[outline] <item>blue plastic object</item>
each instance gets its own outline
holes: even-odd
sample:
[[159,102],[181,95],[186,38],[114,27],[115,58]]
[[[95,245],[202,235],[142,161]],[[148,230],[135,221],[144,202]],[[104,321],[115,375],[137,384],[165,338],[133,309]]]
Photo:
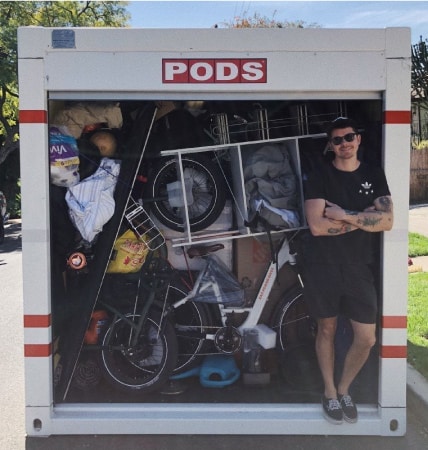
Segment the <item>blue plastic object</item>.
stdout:
[[185,372],[177,374],[170,377],[171,380],[178,380],[186,378],[193,376],[199,376],[201,368],[201,366],[197,366]]
[[209,355],[205,357],[200,369],[200,382],[202,386],[212,388],[219,388],[230,385],[237,381],[240,375],[240,371],[237,366],[233,356],[219,354],[221,355]]

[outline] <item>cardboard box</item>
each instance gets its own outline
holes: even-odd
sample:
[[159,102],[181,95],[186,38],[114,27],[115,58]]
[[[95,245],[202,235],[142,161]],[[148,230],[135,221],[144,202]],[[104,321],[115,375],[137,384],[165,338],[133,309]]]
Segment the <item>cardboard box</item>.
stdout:
[[[235,266],[234,270],[240,284],[244,287],[246,300],[249,304],[253,303],[256,297],[260,286],[266,273],[269,264],[271,260],[271,252],[268,237],[246,237],[235,240],[234,257]],[[270,318],[277,303],[286,290],[296,283],[298,277],[290,266],[286,265],[278,272],[278,277],[272,288],[269,298],[262,315],[261,323],[269,323]],[[274,244],[274,248],[280,236],[272,236]]]

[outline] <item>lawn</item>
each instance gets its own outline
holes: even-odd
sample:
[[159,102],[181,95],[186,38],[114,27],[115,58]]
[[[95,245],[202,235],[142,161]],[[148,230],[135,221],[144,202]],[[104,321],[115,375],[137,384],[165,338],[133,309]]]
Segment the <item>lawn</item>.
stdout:
[[[417,272],[415,273],[409,273],[408,280],[408,323],[407,327],[408,337],[408,362],[428,379],[428,273]],[[415,233],[409,233],[409,256],[413,257],[418,256],[428,255],[428,238],[422,236]]]
[[409,275],[408,294],[408,362],[413,366],[428,379],[428,272],[410,273]]
[[409,237],[408,256],[413,257],[420,256],[424,256],[428,255],[428,238],[419,234],[415,233],[409,233]]

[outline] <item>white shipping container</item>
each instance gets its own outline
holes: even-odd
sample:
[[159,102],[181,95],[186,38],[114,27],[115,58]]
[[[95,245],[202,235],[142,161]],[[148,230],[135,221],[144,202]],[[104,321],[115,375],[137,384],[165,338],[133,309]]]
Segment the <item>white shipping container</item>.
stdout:
[[[26,427],[29,437],[62,434],[298,434],[403,436],[406,431],[406,356],[408,193],[409,180],[410,104],[410,28],[360,29],[203,29],[199,30],[23,27],[18,30],[22,204],[25,380],[26,397]],[[331,425],[322,416],[318,392],[301,393],[301,403],[286,394],[292,389],[276,377],[279,358],[271,363],[272,383],[264,388],[265,398],[256,402],[253,389],[236,383],[237,395],[225,388],[213,392],[208,402],[195,385],[171,401],[157,391],[146,395],[119,393],[99,382],[89,395],[76,389],[86,355],[83,339],[95,305],[100,299],[125,297],[125,288],[119,288],[105,273],[114,240],[123,216],[118,213],[131,189],[153,168],[149,153],[155,149],[163,157],[177,158],[177,176],[182,189],[177,205],[184,204],[184,222],[168,249],[172,259],[176,248],[225,242],[228,262],[235,242],[237,248],[258,235],[244,224],[248,216],[242,164],[244,152],[268,143],[289,149],[296,181],[296,210],[302,215],[302,178],[323,149],[324,125],[343,113],[364,120],[364,157],[384,168],[396,207],[393,230],[381,236],[378,261],[380,302],[377,345],[360,383],[370,392],[359,401],[359,420],[357,424]],[[65,258],[56,259],[62,243],[70,234],[58,237],[55,224],[62,216],[50,178],[49,156],[49,129],[58,110],[77,105],[119,105],[123,123],[116,131],[131,146],[138,147],[143,163],[124,156],[129,149],[120,147],[123,175],[116,186],[117,209],[95,243],[95,257],[87,253],[89,273],[68,280],[67,286],[62,285]],[[232,230],[223,233],[193,230],[185,183],[186,173],[180,160],[208,156],[225,171],[219,174],[222,189],[232,203]],[[63,327],[60,314],[70,305],[64,299],[77,284],[80,290],[74,298],[80,312]],[[111,128],[110,118],[98,116],[82,122],[82,129],[97,122]],[[264,344],[271,347],[273,334],[262,326]],[[305,228],[305,219],[301,216],[295,231]],[[61,354],[54,353],[58,343]]]

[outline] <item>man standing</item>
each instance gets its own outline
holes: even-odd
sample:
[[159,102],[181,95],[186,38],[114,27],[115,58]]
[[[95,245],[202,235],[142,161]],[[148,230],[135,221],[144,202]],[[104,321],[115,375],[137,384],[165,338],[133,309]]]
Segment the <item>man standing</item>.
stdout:
[[[316,351],[324,383],[322,402],[324,416],[332,423],[341,424],[343,419],[354,424],[358,418],[357,409],[349,393],[351,384],[365,363],[376,340],[377,294],[370,266],[374,261],[374,250],[373,233],[390,230],[393,224],[393,209],[391,196],[383,170],[377,167],[371,167],[358,159],[357,154],[361,139],[356,123],[351,119],[340,117],[333,122],[327,132],[329,149],[334,152],[334,159],[310,174],[305,184],[305,211],[310,233],[304,254],[305,260],[305,299],[312,316],[317,319],[318,327],[316,342]],[[336,387],[334,379],[334,341],[339,313],[350,319],[354,337],[344,361],[343,371]]]

